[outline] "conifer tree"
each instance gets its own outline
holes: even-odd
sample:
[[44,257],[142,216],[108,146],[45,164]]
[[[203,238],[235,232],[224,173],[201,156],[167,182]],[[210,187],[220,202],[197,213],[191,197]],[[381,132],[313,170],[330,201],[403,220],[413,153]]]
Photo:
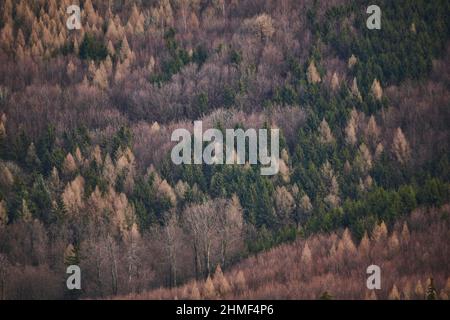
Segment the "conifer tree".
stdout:
[[437,292],[434,286],[434,281],[432,277],[428,279],[428,285],[426,293],[426,299],[429,300],[436,300],[437,298]]

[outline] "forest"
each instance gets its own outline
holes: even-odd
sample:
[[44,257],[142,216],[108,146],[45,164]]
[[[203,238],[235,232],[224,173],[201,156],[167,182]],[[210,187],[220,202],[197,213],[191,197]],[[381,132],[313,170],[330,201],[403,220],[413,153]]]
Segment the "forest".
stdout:
[[[381,30],[368,30],[366,24],[368,3],[361,0],[23,0],[3,0],[0,5],[0,299],[183,298],[389,299],[448,299],[450,287],[449,209],[450,191],[450,4],[447,0],[380,0],[377,4],[382,10]],[[279,173],[273,176],[260,175],[261,165],[174,164],[170,159],[172,131],[181,127],[193,132],[194,121],[201,121],[205,129],[280,129]],[[375,294],[365,289],[365,270],[370,262],[385,268],[387,286]],[[68,265],[79,265],[82,271],[82,290],[67,290],[65,280]],[[75,4],[81,8],[81,30],[68,30],[66,8]]]

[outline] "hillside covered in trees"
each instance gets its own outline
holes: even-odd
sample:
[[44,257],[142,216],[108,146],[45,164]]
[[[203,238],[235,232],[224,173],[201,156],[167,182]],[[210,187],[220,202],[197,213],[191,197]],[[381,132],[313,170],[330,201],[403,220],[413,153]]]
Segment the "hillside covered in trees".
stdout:
[[[377,2],[383,13],[381,30],[368,30],[366,24],[368,3],[360,0],[152,0],[148,1],[100,0],[3,0],[0,5],[0,299],[87,298],[135,295],[146,291],[145,297],[194,297],[193,278],[198,282],[199,297],[204,297],[202,280],[222,278],[218,265],[229,275],[241,270],[222,296],[246,298],[316,298],[326,291],[336,298],[366,298],[357,277],[365,276],[366,250],[376,253],[391,273],[379,297],[419,298],[427,288],[427,279],[434,276],[439,298],[448,297],[449,251],[448,204],[450,200],[450,1],[384,0]],[[204,128],[280,128],[280,172],[275,176],[261,176],[259,165],[174,165],[170,159],[171,135],[175,128],[193,129],[193,120],[202,120]],[[79,265],[83,274],[81,291],[69,291],[65,286],[67,265]],[[75,3],[81,7],[81,30],[68,30],[66,8]],[[403,222],[410,226],[412,243],[404,240]],[[185,284],[187,294],[177,292]]]
[[[230,271],[224,273],[219,266],[205,281],[192,281],[182,286],[171,289],[162,288],[139,294],[117,297],[121,299],[299,299],[370,299],[408,300],[439,299],[448,300],[450,292],[449,256],[438,253],[450,251],[448,241],[441,241],[448,237],[450,206],[446,206],[429,211],[415,210],[407,220],[396,224],[390,231],[384,223],[375,226],[370,237],[365,233],[359,244],[354,242],[348,229],[338,233],[318,234],[303,240],[298,239],[293,244],[285,244],[245,260],[232,267]],[[368,290],[366,286],[366,274],[362,271],[375,260],[383,270],[381,290]]]

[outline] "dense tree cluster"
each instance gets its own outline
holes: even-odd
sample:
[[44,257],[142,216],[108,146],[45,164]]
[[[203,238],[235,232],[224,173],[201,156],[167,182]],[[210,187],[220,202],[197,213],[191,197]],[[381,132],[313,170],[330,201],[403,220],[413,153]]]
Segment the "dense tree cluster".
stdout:
[[[133,299],[325,299],[340,299],[441,300],[448,300],[450,293],[449,256],[441,253],[449,253],[449,242],[441,240],[447,237],[449,206],[429,211],[415,210],[407,220],[399,220],[390,230],[383,221],[377,225],[358,242],[351,235],[347,228],[343,231],[316,235],[277,247],[271,250],[246,259],[234,266],[224,274],[219,266],[212,276],[203,281],[192,281],[176,288],[164,288],[126,297]],[[366,284],[369,274],[364,273],[370,264],[377,264],[381,269],[381,289],[368,290]]]

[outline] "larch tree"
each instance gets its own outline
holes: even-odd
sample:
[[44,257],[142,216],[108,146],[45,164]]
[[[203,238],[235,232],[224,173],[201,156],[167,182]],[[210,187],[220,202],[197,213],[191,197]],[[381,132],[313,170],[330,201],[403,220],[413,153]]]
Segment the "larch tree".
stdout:
[[352,69],[356,64],[358,60],[357,59],[353,53],[349,59],[348,58],[348,62],[347,64],[349,69]]
[[312,253],[310,248],[307,242],[305,242],[305,244],[303,248],[301,258],[301,262],[304,267],[307,267],[311,265],[312,261]]
[[119,33],[116,27],[115,23],[113,19],[110,19],[108,25],[108,27],[106,33],[106,39],[108,39],[108,47],[107,47],[110,52],[110,54],[114,54],[115,52],[113,45],[114,42],[117,42],[121,35]]
[[408,280],[405,284],[402,291],[404,299],[406,300],[410,300],[412,297],[412,289],[411,282]]
[[419,279],[417,282],[414,292],[416,297],[416,299],[424,299],[425,295],[425,292],[423,287],[422,284],[421,280]]
[[155,181],[157,196],[162,199],[166,199],[169,200],[170,204],[174,207],[176,206],[177,200],[176,194],[173,189],[165,179],[163,180],[157,175],[155,175]]
[[275,204],[277,216],[278,216],[280,225],[286,226],[292,223],[292,214],[295,207],[295,202],[294,198],[290,192],[289,192],[285,186],[277,186],[275,192]]
[[68,153],[65,158],[63,164],[63,173],[64,175],[69,176],[75,172],[78,168],[74,158],[71,153]]
[[22,204],[19,213],[19,215],[22,221],[26,223],[31,223],[33,219],[32,212],[30,211],[28,203],[26,199],[22,199]]
[[7,290],[8,278],[10,270],[11,265],[6,255],[2,253],[0,253],[0,300],[6,300],[7,296],[6,295]]
[[200,300],[201,298],[200,292],[196,281],[194,281],[192,286],[190,294],[189,299],[194,300]]
[[400,300],[400,294],[398,289],[396,285],[394,284],[389,294],[388,299],[391,300]]
[[302,216],[309,217],[309,216],[312,211],[313,207],[311,203],[311,201],[308,195],[306,194],[301,197],[299,205],[300,207]]
[[400,242],[397,235],[396,231],[394,231],[388,241],[388,249],[390,253],[390,254],[394,255],[398,250],[400,246]]
[[364,174],[367,174],[372,167],[373,164],[372,157],[371,153],[368,147],[363,143],[362,143],[359,148],[355,160],[355,164],[358,169]]
[[108,53],[110,56],[114,56],[116,53],[115,47],[114,46],[110,39],[107,45],[107,49]]
[[378,242],[383,241],[387,239],[388,232],[386,224],[385,224],[383,220],[380,224],[377,224],[372,232],[372,240],[376,242]]
[[367,232],[364,232],[363,238],[361,240],[358,248],[358,252],[360,256],[364,258],[368,258],[370,253],[370,240],[368,236]]
[[407,222],[405,221],[403,224],[401,234],[401,239],[402,243],[406,244],[408,243],[410,238],[410,234]]
[[332,76],[331,83],[331,88],[333,91],[337,91],[338,90],[340,85],[339,78],[336,72],[334,72]]
[[133,56],[131,49],[130,49],[128,41],[126,36],[125,35],[122,39],[120,51],[120,57],[122,61],[123,61],[129,58],[131,59]]
[[189,184],[180,180],[175,184],[174,191],[178,199],[183,201],[185,198],[186,193],[189,189]]
[[239,270],[236,274],[234,278],[233,285],[236,291],[238,292],[242,292],[247,289],[247,283],[245,277],[245,276],[242,270]]
[[0,163],[0,186],[6,188],[8,188],[12,186],[14,182],[14,176],[8,166],[2,163]]
[[380,82],[376,79],[375,78],[372,84],[371,89],[372,94],[376,100],[380,101],[381,100],[383,95],[383,91]]
[[8,223],[8,216],[6,202],[5,200],[1,200],[0,203],[0,228],[5,227]]
[[84,206],[84,188],[85,182],[82,176],[78,175],[73,181],[67,184],[61,197],[64,204],[65,208],[69,214],[74,215],[78,214]]
[[378,139],[380,135],[380,131],[381,131],[377,124],[374,116],[372,115],[371,115],[368,122],[366,130],[366,136],[368,141],[370,141],[371,145],[374,146],[378,141]]
[[213,299],[217,297],[216,292],[213,281],[212,280],[210,276],[208,276],[204,284],[202,294],[203,298],[208,299]]
[[436,300],[437,298],[437,293],[436,289],[434,285],[434,281],[432,277],[427,280],[427,284],[426,299],[429,300]]
[[69,78],[72,78],[74,76],[77,69],[75,65],[72,61],[71,59],[67,65],[66,69],[66,73]]
[[189,12],[190,2],[192,1],[188,0],[176,0],[175,2],[178,7],[178,10],[180,14],[184,32],[188,31],[187,30],[187,24]]
[[5,124],[0,117],[0,139],[4,139],[6,136],[6,131]]
[[108,88],[108,77],[107,72],[103,63],[100,63],[99,67],[95,72],[93,79],[93,83],[103,90]]
[[106,154],[104,162],[102,175],[103,177],[109,185],[113,185],[116,183],[117,173],[114,164],[109,154],[110,153]]
[[351,91],[352,94],[361,101],[362,101],[362,97],[358,87],[357,81],[356,77],[354,77],[352,82]]
[[102,154],[102,153],[101,149],[99,145],[95,145],[93,149],[92,150],[91,157],[91,161],[94,161],[100,168],[103,163]]
[[3,49],[7,52],[11,50],[14,42],[13,27],[8,23],[4,25],[4,26],[0,32],[0,42]]
[[217,265],[213,278],[213,282],[214,286],[215,287],[217,292],[221,297],[225,297],[231,290],[231,287],[227,279],[224,275],[220,266],[221,265]]
[[289,183],[290,179],[290,172],[289,167],[283,159],[279,159],[279,173],[278,173],[284,183]]
[[384,151],[384,147],[382,143],[381,142],[377,144],[375,151],[375,159],[379,159],[382,154]]
[[327,121],[324,119],[323,119],[319,127],[319,141],[324,144],[329,144],[334,142],[335,140],[332,133]]
[[410,157],[411,151],[409,144],[401,128],[397,128],[394,134],[393,142],[392,146],[394,154],[398,162],[402,163],[400,164],[405,164],[409,161]]
[[153,73],[155,68],[155,64],[156,64],[154,57],[151,55],[147,64],[147,70],[151,73]]
[[376,300],[378,299],[376,294],[375,291],[376,290],[368,290],[371,292],[366,292],[365,300]]
[[315,65],[314,61],[311,61],[308,67],[307,72],[307,76],[308,82],[312,84],[317,83],[318,83],[322,80],[321,79],[320,75]]
[[31,143],[29,147],[28,148],[25,160],[26,164],[31,168],[34,168],[32,169],[39,167],[41,164],[41,162],[37,154],[36,149],[34,143]]
[[327,195],[324,200],[331,208],[335,208],[339,205],[340,201],[339,194],[339,185],[335,173],[328,160],[326,160],[321,169],[321,174],[323,182],[325,187],[325,191]]
[[200,27],[200,23],[195,12],[191,12],[189,19],[189,21],[188,25],[191,30],[196,30]]
[[350,231],[346,227],[343,234],[341,239],[338,244],[337,251],[337,255],[343,259],[344,259],[349,262],[354,260],[354,256],[356,255],[357,251],[356,247],[351,237]]

